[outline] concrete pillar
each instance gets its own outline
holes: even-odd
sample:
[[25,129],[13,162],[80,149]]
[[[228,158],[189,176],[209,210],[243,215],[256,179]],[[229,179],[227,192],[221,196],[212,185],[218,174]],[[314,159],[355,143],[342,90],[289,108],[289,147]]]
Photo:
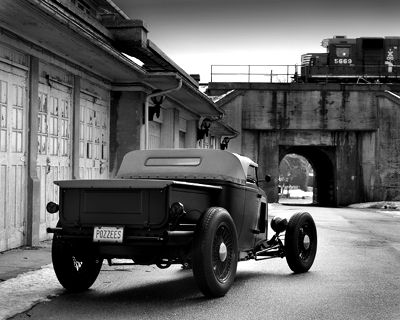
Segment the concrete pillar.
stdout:
[[115,177],[115,176],[126,153],[135,150],[139,150],[141,145],[141,140],[145,141],[141,134],[141,129],[144,123],[143,112],[145,97],[145,93],[140,91],[111,91],[110,114],[110,177]]
[[196,148],[197,142],[197,120],[191,120],[187,122],[187,127],[185,137],[185,147],[188,148]]
[[30,57],[30,69],[29,73],[30,77],[29,82],[29,114],[28,125],[29,129],[28,136],[28,176],[27,199],[27,216],[26,245],[31,246],[39,245],[40,210],[40,181],[37,172],[38,142],[38,113],[39,79],[39,59],[35,57]]
[[161,148],[172,148],[174,149],[179,148],[179,110],[175,109],[165,109],[163,115],[163,123],[161,127]]
[[254,159],[258,163],[259,167],[258,173],[260,180],[264,178],[266,174],[271,175],[271,182],[261,182],[260,185],[265,191],[267,193],[268,203],[275,203],[279,201],[278,192],[279,168],[279,142],[278,144],[276,133],[272,132],[260,132],[258,135],[257,132],[253,132],[255,142],[253,147],[259,148],[258,157]]
[[338,144],[336,148],[336,165],[335,172],[337,172],[336,177],[336,185],[341,187],[336,190],[336,203],[332,203],[335,205],[345,205],[351,203],[356,203],[365,199],[360,199],[360,183],[362,183],[362,174],[360,170],[360,158],[358,152],[358,143],[357,134],[354,132],[340,132],[336,134],[336,140]]
[[74,76],[73,102],[73,109],[72,116],[73,114],[72,123],[72,144],[71,148],[72,148],[71,152],[72,158],[72,179],[80,179],[79,168],[79,152],[80,134],[79,136],[80,130],[80,94],[81,80],[79,76]]

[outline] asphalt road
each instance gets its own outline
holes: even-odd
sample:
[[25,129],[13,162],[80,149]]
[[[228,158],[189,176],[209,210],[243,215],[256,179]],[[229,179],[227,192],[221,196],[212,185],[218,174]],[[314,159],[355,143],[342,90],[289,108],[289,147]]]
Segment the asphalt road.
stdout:
[[65,293],[16,316],[11,319],[172,319],[297,319],[385,319],[396,320],[400,318],[400,211],[382,211],[332,208],[302,207],[276,205],[277,209],[271,210],[270,214],[289,216],[295,212],[302,211],[309,211],[316,221],[318,233],[318,252],[313,266],[308,273],[295,275],[289,269],[284,258],[261,261],[239,262],[235,283],[226,296],[218,299],[206,299],[200,293],[190,270],[182,270],[178,265],[162,271],[154,266],[128,266],[112,267],[104,266],[96,282],[89,291],[78,294]]

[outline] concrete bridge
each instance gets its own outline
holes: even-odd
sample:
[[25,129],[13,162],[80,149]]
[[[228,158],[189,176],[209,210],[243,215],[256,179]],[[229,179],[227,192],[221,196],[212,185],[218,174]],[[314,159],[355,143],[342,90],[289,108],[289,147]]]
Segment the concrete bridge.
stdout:
[[218,106],[226,111],[225,122],[241,133],[238,137],[229,141],[228,150],[248,156],[258,162],[261,175],[270,174],[273,180],[270,184],[263,183],[262,186],[267,192],[270,202],[278,202],[278,186],[279,165],[286,154],[294,153],[305,157],[313,167],[315,177],[314,184],[315,191],[314,198],[322,206],[343,206],[359,202],[400,200],[400,85],[388,84],[312,84],[290,83],[277,84],[265,83],[209,83],[207,94],[215,97]]

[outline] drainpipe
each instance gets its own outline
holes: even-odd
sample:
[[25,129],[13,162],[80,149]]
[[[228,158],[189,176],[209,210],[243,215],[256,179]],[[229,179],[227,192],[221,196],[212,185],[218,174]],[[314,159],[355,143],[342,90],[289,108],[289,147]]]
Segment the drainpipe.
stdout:
[[182,87],[182,78],[177,75],[178,74],[170,73],[159,73],[155,76],[164,76],[162,77],[174,75],[175,77],[179,82],[177,86],[166,90],[154,93],[148,94],[145,99],[145,146],[145,150],[148,150],[149,134],[149,118],[148,120],[149,112],[149,102],[152,97],[163,95],[178,90]]

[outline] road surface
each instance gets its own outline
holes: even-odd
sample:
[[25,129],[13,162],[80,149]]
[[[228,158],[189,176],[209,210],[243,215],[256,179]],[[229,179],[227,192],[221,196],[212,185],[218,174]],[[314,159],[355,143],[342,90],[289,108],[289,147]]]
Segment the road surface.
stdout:
[[48,287],[44,291],[55,296],[17,315],[11,319],[97,319],[230,319],[283,319],[287,320],[318,319],[381,319],[393,320],[400,319],[400,212],[391,210],[363,210],[344,208],[329,208],[274,205],[269,214],[288,216],[299,211],[309,211],[316,221],[318,233],[318,250],[316,259],[310,271],[304,274],[293,274],[288,267],[285,259],[275,259],[264,261],[239,262],[235,283],[225,297],[214,299],[208,299],[202,296],[196,285],[191,270],[182,270],[178,265],[162,271],[154,266],[129,266],[111,267],[104,265],[98,279],[89,291],[77,294],[66,293],[50,275],[46,282]]

